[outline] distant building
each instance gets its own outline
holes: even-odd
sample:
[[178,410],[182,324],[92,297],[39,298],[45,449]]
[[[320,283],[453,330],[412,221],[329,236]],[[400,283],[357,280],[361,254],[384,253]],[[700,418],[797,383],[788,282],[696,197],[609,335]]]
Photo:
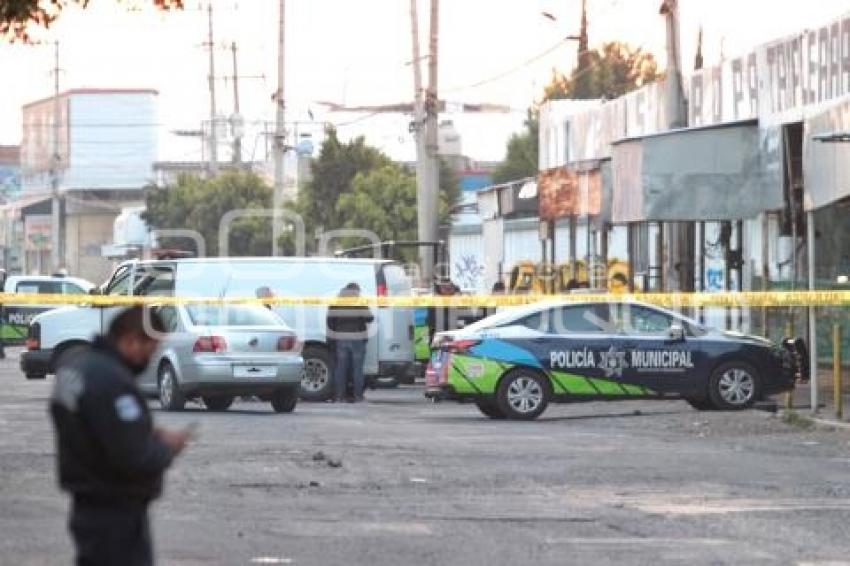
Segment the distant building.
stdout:
[[[125,207],[143,203],[143,186],[151,182],[153,164],[158,153],[157,91],[148,89],[75,89],[60,94],[57,100],[52,97],[26,104],[23,108],[21,158],[21,206],[15,207],[25,228],[20,270],[28,273],[66,267],[70,273],[96,281],[108,275],[113,264],[101,255],[101,246],[112,242],[114,220]],[[50,266],[52,222],[51,197],[55,178],[61,195],[65,197],[65,218],[63,230],[65,243],[62,266]]]
[[0,145],[0,199],[5,200],[9,200],[18,196],[21,190],[20,163],[20,146],[6,146]]

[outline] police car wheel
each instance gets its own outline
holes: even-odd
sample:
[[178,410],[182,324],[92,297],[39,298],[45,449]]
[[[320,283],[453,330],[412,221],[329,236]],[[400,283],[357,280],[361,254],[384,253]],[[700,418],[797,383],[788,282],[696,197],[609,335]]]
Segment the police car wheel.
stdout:
[[284,389],[273,392],[271,399],[271,404],[274,411],[278,413],[290,413],[294,411],[297,405],[298,399],[298,394],[297,390],[287,389]]
[[691,407],[697,410],[704,411],[714,410],[715,408],[711,400],[703,398],[700,399],[696,398],[687,398],[686,401]]
[[752,366],[744,362],[729,362],[721,365],[712,373],[709,383],[709,397],[715,408],[723,410],[734,410],[750,408],[758,397],[759,387],[757,372]]
[[175,371],[172,365],[165,361],[160,367],[158,372],[159,390],[159,397],[162,408],[169,411],[178,411],[183,409],[186,403],[186,399],[179,387]]
[[213,411],[225,411],[230,408],[235,399],[231,396],[215,395],[217,396],[203,396],[202,399],[207,409]]
[[304,348],[302,356],[304,360],[304,370],[301,381],[300,394],[301,398],[306,401],[324,401],[333,396],[333,379],[334,363],[332,353],[325,348],[311,345]]
[[497,389],[496,399],[498,408],[502,411],[506,418],[516,420],[533,420],[543,413],[549,403],[549,385],[543,377],[534,371],[525,369],[515,369],[507,373],[501,380]]
[[481,413],[492,419],[505,419],[506,415],[501,410],[495,402],[491,400],[480,400],[475,402],[476,405]]

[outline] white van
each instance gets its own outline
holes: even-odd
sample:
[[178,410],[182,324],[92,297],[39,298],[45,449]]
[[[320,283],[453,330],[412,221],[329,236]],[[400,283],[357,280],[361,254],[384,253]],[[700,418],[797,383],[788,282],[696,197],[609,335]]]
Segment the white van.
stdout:
[[[283,257],[278,258],[214,258],[127,262],[120,265],[100,291],[106,295],[136,295],[169,294],[185,297],[258,297],[268,288],[275,296],[300,297],[335,297],[348,282],[357,282],[364,296],[410,296],[410,283],[400,263],[387,260]],[[87,342],[96,334],[104,331],[118,308],[69,307],[38,315],[30,326],[27,352],[22,355],[21,366],[27,378],[38,378],[53,372],[58,358],[71,347]],[[414,364],[413,341],[413,308],[380,308],[372,307],[376,322],[371,325],[364,370],[369,378],[388,377],[401,381],[412,381]],[[306,400],[323,400],[331,397],[334,360],[326,338],[325,325],[327,306],[280,306],[274,309],[304,344],[303,355],[305,366],[301,394]]]

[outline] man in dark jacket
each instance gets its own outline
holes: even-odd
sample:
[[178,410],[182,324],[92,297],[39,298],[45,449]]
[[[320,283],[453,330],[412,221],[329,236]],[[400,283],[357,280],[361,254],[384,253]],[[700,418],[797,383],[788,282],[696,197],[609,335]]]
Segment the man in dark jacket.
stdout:
[[[362,402],[365,384],[364,375],[364,363],[366,346],[368,339],[368,324],[373,321],[373,315],[367,306],[334,305],[328,308],[327,319],[327,337],[334,343],[336,365],[334,375],[334,401],[339,402],[344,400],[347,383],[350,377],[353,383],[353,402]],[[340,291],[339,296],[357,298],[360,294],[360,286],[352,281]]]
[[155,313],[141,307],[131,307],[115,317],[106,336],[97,338],[90,349],[68,360],[58,368],[50,408],[56,435],[60,487],[72,496],[69,528],[76,546],[78,566],[101,565],[143,566],[154,563],[147,514],[148,504],[161,494],[163,473],[188,442],[189,432],[154,428],[147,405],[134,380],[147,366],[157,346],[159,333],[163,331],[162,322]]

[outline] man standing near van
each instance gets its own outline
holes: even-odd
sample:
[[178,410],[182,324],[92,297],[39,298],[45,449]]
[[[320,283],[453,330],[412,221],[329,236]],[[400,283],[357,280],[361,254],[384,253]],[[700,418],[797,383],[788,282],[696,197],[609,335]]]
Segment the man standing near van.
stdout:
[[60,487],[72,496],[69,526],[76,548],[78,566],[149,566],[154,562],[147,513],[149,503],[160,495],[163,475],[175,456],[183,450],[190,436],[189,431],[176,431],[154,428],[147,405],[134,380],[146,367],[158,344],[157,334],[165,330],[160,318],[149,310],[136,306],[125,310],[114,319],[106,336],[97,338],[90,349],[74,357],[58,368],[50,408],[55,429]]
[[[334,400],[340,402],[344,401],[348,380],[352,381],[354,402],[362,402],[365,384],[364,373],[365,352],[368,339],[368,325],[375,319],[367,306],[331,305],[328,310],[326,325],[328,340],[332,341],[335,347]],[[360,296],[360,286],[352,281],[340,291],[339,297],[356,298]]]

